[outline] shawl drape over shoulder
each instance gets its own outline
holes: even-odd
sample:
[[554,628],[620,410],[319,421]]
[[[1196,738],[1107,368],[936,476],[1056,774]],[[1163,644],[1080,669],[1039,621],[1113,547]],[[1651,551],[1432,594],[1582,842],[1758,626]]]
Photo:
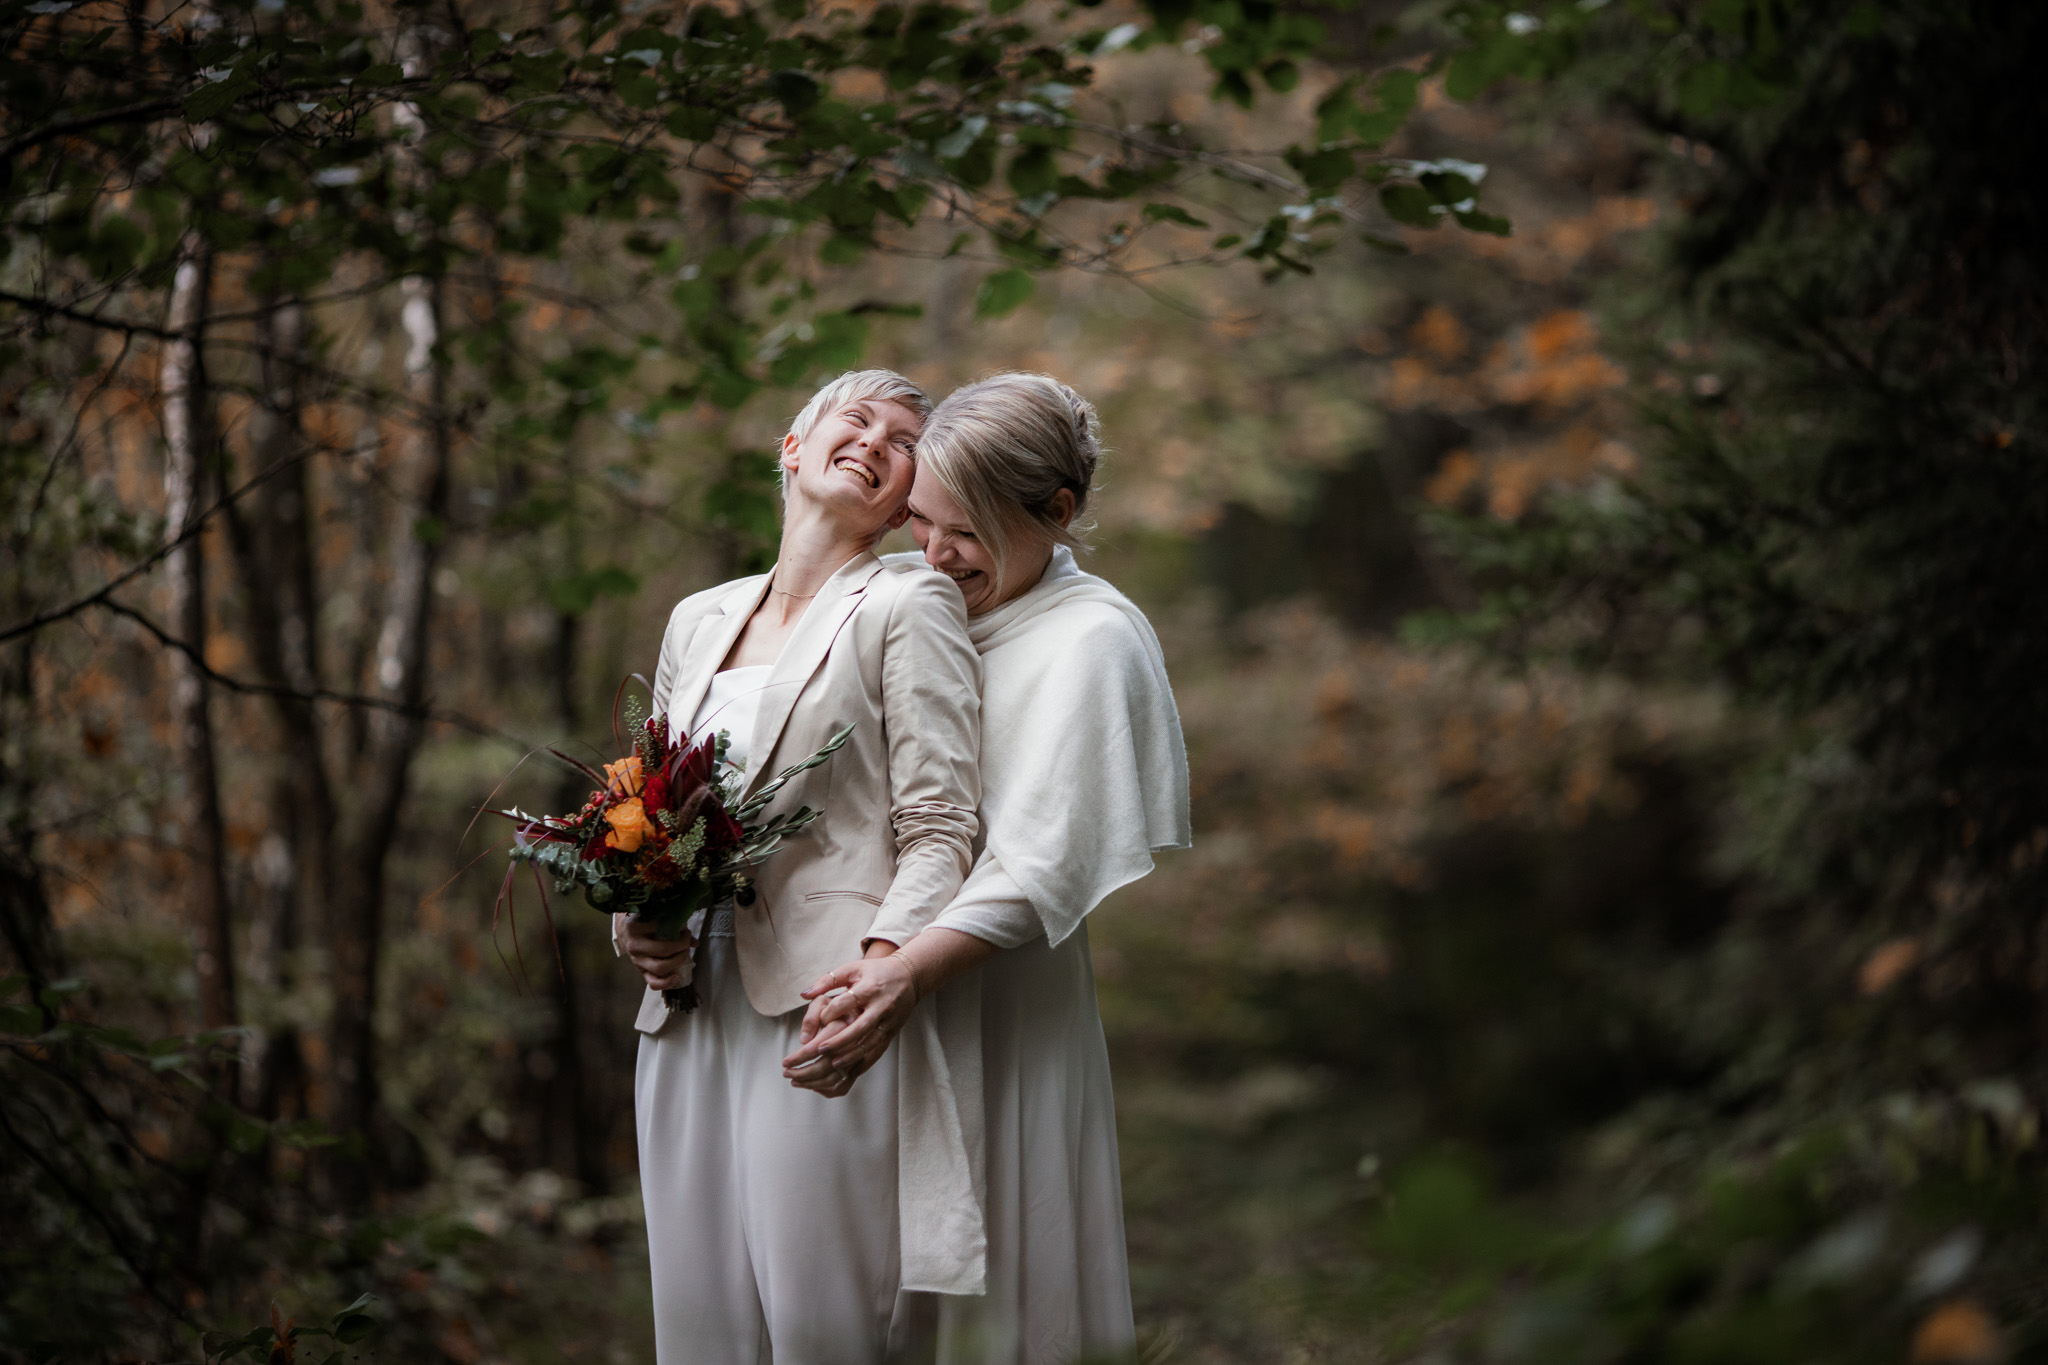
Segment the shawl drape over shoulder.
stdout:
[[1057,946],[1109,893],[1151,872],[1155,851],[1187,847],[1191,841],[1188,770],[1181,728],[1158,639],[1142,612],[1109,582],[1080,571],[1070,550],[1059,546],[1039,583],[1019,598],[969,622],[969,633],[982,656],[984,670],[982,751],[983,825],[988,845],[1037,910],[1050,943]]

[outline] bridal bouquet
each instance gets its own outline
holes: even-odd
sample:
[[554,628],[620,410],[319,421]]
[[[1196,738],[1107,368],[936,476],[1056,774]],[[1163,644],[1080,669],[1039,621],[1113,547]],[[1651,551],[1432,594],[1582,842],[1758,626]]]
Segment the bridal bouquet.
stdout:
[[[695,744],[670,737],[666,714],[640,719],[637,704],[628,703],[627,716],[636,751],[598,771],[566,754],[556,754],[602,785],[573,816],[534,816],[515,808],[495,812],[514,821],[515,834],[500,902],[508,900],[518,863],[531,864],[537,880],[545,871],[559,895],[580,888],[587,903],[604,914],[623,912],[655,925],[658,937],[670,940],[698,931],[700,912],[731,895],[751,902],[751,871],[822,813],[807,806],[763,820],[760,814],[791,778],[826,761],[852,735],[852,724],[837,732],[816,753],[780,773],[741,802],[745,773],[725,760],[729,737],[723,730]],[[700,937],[682,987],[662,992],[670,1012],[688,1012],[698,1004],[694,976]]]

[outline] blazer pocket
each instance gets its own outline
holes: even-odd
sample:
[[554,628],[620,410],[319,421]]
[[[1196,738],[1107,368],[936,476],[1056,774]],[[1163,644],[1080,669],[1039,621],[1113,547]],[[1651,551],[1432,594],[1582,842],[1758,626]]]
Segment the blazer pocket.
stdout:
[[806,902],[833,899],[855,899],[877,907],[882,904],[882,898],[862,892],[826,890],[808,893],[802,898]]

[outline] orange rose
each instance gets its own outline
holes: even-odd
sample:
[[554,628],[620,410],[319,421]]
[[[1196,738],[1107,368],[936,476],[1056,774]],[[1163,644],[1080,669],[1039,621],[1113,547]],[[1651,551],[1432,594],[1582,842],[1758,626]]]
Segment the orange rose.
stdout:
[[[632,797],[614,806],[606,812],[606,818],[613,829],[605,837],[605,843],[608,847],[628,853],[637,852],[651,830],[642,802],[638,797]],[[637,776],[637,758],[634,762]]]
[[638,754],[605,766],[608,790],[621,795],[637,797],[642,789],[642,761]]

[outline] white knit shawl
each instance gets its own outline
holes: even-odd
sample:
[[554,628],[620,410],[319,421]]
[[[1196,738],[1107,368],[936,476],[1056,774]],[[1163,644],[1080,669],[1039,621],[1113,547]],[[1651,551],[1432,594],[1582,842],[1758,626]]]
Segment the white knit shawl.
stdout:
[[1160,645],[1145,615],[1109,582],[1080,571],[1070,550],[1059,546],[1039,583],[1016,599],[968,622],[983,663],[982,812],[987,844],[1039,913],[1050,943],[1057,945],[1110,893],[1152,871],[1154,851],[1187,847],[1191,841],[1188,772],[1182,732]]

